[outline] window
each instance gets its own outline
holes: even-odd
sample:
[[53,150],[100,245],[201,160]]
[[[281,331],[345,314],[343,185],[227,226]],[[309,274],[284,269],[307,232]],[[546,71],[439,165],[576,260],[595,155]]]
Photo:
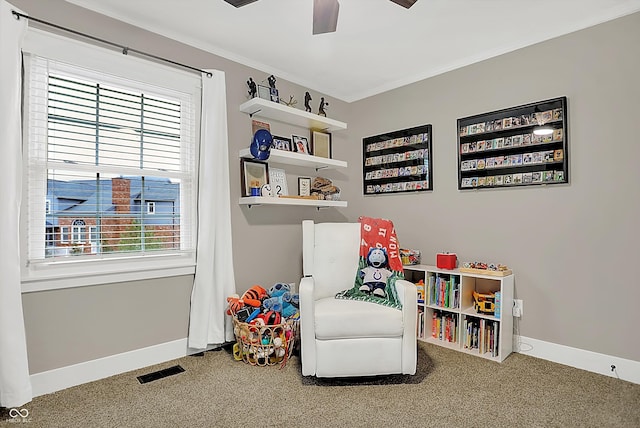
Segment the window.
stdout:
[[[25,127],[25,138],[28,151],[26,168],[27,196],[27,271],[40,272],[57,265],[72,270],[74,265],[85,274],[91,263],[111,263],[106,272],[112,271],[116,259],[118,267],[132,263],[127,269],[140,272],[140,263],[158,263],[158,257],[176,257],[184,263],[193,264],[195,249],[194,241],[197,164],[197,114],[199,98],[199,77],[189,76],[187,85],[180,83],[176,89],[174,79],[165,79],[168,85],[159,85],[156,72],[133,73],[135,78],[128,78],[125,68],[110,63],[123,60],[109,57],[113,52],[104,53],[106,60],[94,61],[100,48],[90,47],[85,56],[91,58],[93,69],[48,57],[51,50],[27,54],[25,102],[30,122]],[[148,68],[163,67],[133,58]],[[154,80],[151,84],[141,82],[140,76]],[[66,40],[61,46],[81,44]],[[31,203],[45,199],[45,206]],[[44,36],[58,41],[59,36]],[[74,51],[67,46],[62,52]],[[82,64],[81,53],[76,60]]]
[[69,227],[67,226],[61,226],[60,229],[60,243],[68,243],[70,239],[69,236]]

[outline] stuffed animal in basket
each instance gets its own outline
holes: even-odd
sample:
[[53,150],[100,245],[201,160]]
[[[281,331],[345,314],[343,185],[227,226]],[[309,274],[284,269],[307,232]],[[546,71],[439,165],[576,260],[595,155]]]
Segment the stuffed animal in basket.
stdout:
[[366,259],[367,263],[367,267],[361,269],[359,274],[363,281],[363,285],[358,290],[362,292],[384,298],[386,297],[385,287],[386,287],[387,280],[392,274],[391,270],[388,269],[388,256],[385,248],[370,248]]
[[267,290],[259,285],[254,285],[246,291],[241,297],[241,301],[242,300],[246,306],[247,305],[254,307],[260,307],[264,298],[268,296]]
[[283,317],[287,318],[296,314],[298,310],[293,301],[299,302],[297,294],[292,294],[290,290],[290,285],[285,283],[277,283],[269,289],[269,297],[263,301],[263,305],[266,310],[272,310],[281,313]]
[[239,295],[238,294],[234,294],[228,297],[227,298],[228,306],[226,311],[227,315],[236,315],[244,306],[244,301],[240,299]]

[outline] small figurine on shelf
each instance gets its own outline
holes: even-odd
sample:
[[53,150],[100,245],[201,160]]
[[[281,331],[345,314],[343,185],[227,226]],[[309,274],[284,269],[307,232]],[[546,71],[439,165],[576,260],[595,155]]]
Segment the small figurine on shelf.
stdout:
[[251,98],[255,98],[257,94],[257,88],[256,84],[251,77],[250,77],[247,83],[249,89],[248,92]]
[[270,75],[267,79],[269,85],[270,99],[272,101],[278,103],[280,102],[278,90],[277,91],[275,84],[277,79],[273,76],[275,75]]
[[319,106],[318,115],[326,117],[325,107],[328,106],[328,103],[326,103],[324,97],[321,97],[321,100]]
[[270,75],[267,80],[268,80],[269,87],[275,89],[276,87],[275,85],[276,81],[276,77],[275,79],[274,75]]
[[312,110],[310,105],[310,101],[312,100],[312,98],[307,90],[305,93],[305,102],[304,100],[305,105],[305,109],[307,112],[311,112]]

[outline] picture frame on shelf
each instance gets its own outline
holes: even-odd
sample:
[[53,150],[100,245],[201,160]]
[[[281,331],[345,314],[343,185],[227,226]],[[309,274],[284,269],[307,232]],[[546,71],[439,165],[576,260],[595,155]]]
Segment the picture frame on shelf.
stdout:
[[252,119],[252,135],[256,135],[254,134],[260,129],[265,129],[270,132],[270,124],[267,122],[261,121],[254,119]]
[[274,88],[269,88],[270,92],[270,100],[273,102],[279,103],[280,102],[278,89]]
[[268,172],[269,178],[269,183],[271,186],[272,196],[276,197],[281,196],[285,196],[289,195],[287,181],[286,177],[286,173],[284,169],[276,168],[270,168]]
[[258,97],[267,100],[271,100],[271,88],[267,86],[261,85],[257,85],[257,91]]
[[312,181],[311,177],[298,177],[298,195],[301,196],[310,196],[311,187]]
[[272,148],[279,150],[288,151],[292,151],[292,142],[291,138],[282,137],[278,136],[273,136],[273,139]]
[[303,136],[296,135],[292,135],[293,152],[294,151],[303,154],[310,154],[308,139],[307,137]]
[[251,188],[260,188],[264,185],[269,183],[269,172],[267,163],[251,159],[241,158],[241,192],[243,197],[256,196],[260,196],[251,193]]
[[320,131],[312,130],[311,147],[311,152],[314,156],[332,159],[332,137],[330,133]]

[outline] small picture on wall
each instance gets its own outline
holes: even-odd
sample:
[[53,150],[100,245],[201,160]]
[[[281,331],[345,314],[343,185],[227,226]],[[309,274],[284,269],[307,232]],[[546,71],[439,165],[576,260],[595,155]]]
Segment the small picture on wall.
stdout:
[[309,146],[308,142],[308,138],[303,136],[292,135],[293,151],[304,154],[310,154]]

